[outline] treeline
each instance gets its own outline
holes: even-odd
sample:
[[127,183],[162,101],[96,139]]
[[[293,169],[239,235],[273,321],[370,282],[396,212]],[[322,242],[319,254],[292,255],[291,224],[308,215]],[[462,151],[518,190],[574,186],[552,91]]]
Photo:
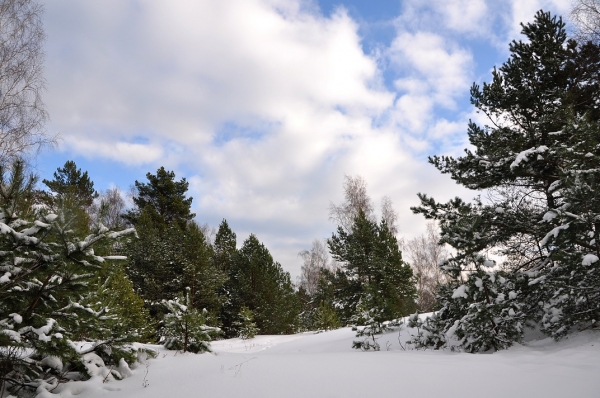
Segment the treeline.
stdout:
[[[36,177],[28,174],[25,162],[18,160],[0,166],[0,325],[0,379],[3,391],[14,393],[37,388],[43,380],[50,385],[65,381],[72,372],[87,375],[85,358],[96,354],[111,370],[107,376],[120,378],[118,367],[135,360],[135,351],[128,342],[162,342],[167,348],[195,352],[208,351],[210,339],[226,337],[251,338],[255,333],[272,334],[295,333],[299,328],[301,304],[288,274],[254,235],[250,235],[238,250],[236,236],[224,219],[212,240],[210,229],[197,224],[191,211],[192,198],[186,196],[189,183],[184,179],[177,181],[174,173],[161,168],[155,174],[147,173],[147,182],[136,182],[132,208],[127,209],[118,189],[97,193],[88,174],[69,161],[55,172],[53,180],[43,180],[44,190],[36,189]],[[83,350],[75,346],[74,341],[89,342]]]
[[[129,240],[122,248],[122,253],[127,256],[125,269],[134,286],[134,290],[142,297],[151,316],[157,323],[157,338],[165,338],[161,322],[167,310],[164,304],[165,300],[186,303],[188,310],[198,310],[206,324],[220,329],[225,337],[236,337],[244,334],[252,322],[262,334],[294,333],[298,328],[298,317],[300,306],[288,273],[274,260],[268,250],[255,235],[251,235],[237,248],[237,238],[225,219],[220,225],[212,242],[209,228],[204,229],[193,220],[195,214],[191,213],[192,197],[185,197],[189,185],[185,179],[176,181],[174,173],[160,168],[155,175],[147,173],[148,183],[135,182],[136,193],[133,197],[134,208],[126,211],[123,216],[137,231],[137,238]],[[168,343],[173,347],[185,350],[197,350],[194,346],[185,342],[193,336],[184,337],[184,341]]]

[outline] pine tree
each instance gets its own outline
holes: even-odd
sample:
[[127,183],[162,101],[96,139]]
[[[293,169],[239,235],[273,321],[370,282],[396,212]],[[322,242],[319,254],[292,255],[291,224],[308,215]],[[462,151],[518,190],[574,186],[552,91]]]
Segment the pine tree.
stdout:
[[50,192],[39,192],[39,199],[44,205],[55,211],[68,208],[72,213],[77,213],[76,222],[72,227],[77,229],[78,233],[85,234],[90,232],[90,223],[89,211],[93,203],[94,199],[98,197],[98,193],[94,189],[94,185],[88,175],[87,171],[83,172],[76,165],[74,161],[67,161],[63,168],[58,168],[54,175],[54,180],[48,180],[44,179],[43,182],[48,188]]
[[207,314],[206,310],[199,310],[193,307],[191,289],[186,287],[186,294],[172,300],[166,300],[162,303],[166,306],[166,314],[163,320],[163,327],[160,329],[161,339],[166,349],[179,350],[185,352],[202,353],[210,350],[209,342],[220,334],[220,329],[206,325],[206,318]]
[[135,225],[138,239],[130,239],[124,250],[129,258],[126,269],[136,291],[145,301],[147,307],[155,320],[160,321],[165,314],[165,300],[172,301],[185,294],[188,288],[192,308],[201,311],[207,309],[206,321],[214,326],[218,324],[217,317],[224,300],[223,294],[220,289],[226,279],[226,274],[215,267],[213,249],[200,228],[192,219],[196,215],[190,212],[192,197],[186,197],[188,184],[184,178],[175,182],[175,174],[161,167],[155,175],[147,173],[148,183],[140,183],[136,181],[137,194],[134,198],[135,208],[126,213],[126,218]]
[[354,345],[355,348],[378,349],[374,336],[383,332],[387,321],[391,321],[414,310],[415,286],[411,268],[403,262],[397,241],[383,220],[379,225],[367,218],[364,212],[359,211],[349,232],[341,227],[328,241],[329,248],[334,259],[342,264],[341,274],[345,274],[346,285],[353,288],[345,291],[339,289],[338,298],[346,299],[336,304],[351,314],[349,321],[356,325],[361,325],[365,327],[357,329],[357,337],[368,335],[373,343],[368,343],[364,340]]
[[[515,41],[510,45],[511,57],[499,70],[494,69],[492,83],[471,87],[471,100],[478,110],[489,117],[492,127],[469,124],[468,134],[475,151],[466,150],[462,158],[432,156],[430,160],[442,173],[448,173],[460,184],[472,189],[488,189],[488,197],[468,204],[457,198],[443,205],[420,193],[422,205],[412,210],[441,222],[442,242],[452,245],[458,253],[442,267],[453,280],[440,294],[442,308],[434,321],[444,334],[457,335],[459,347],[472,352],[504,348],[521,339],[525,322],[541,322],[542,330],[556,337],[562,336],[574,325],[585,327],[598,318],[600,307],[594,304],[597,282],[596,259],[599,253],[594,240],[598,229],[593,220],[600,211],[593,188],[598,180],[594,165],[598,155],[598,122],[600,115],[596,102],[600,94],[600,47],[591,43],[579,44],[567,38],[564,24],[561,19],[539,10],[532,24],[522,25],[527,41]],[[507,259],[502,272],[487,266],[486,252],[496,250]]]
[[[242,306],[246,306],[253,312],[255,321],[260,332],[264,334],[280,334],[293,333],[298,329],[299,320],[300,304],[296,295],[288,273],[283,270],[280,264],[274,261],[268,250],[254,235],[250,235],[238,252],[236,260],[230,271],[229,278],[226,288],[230,293],[230,300],[227,304],[227,311],[240,315]],[[234,323],[240,319],[233,319],[232,328],[226,333],[237,335]]]
[[216,234],[214,244],[214,248],[213,261],[217,269],[218,269],[226,273],[232,268],[237,252],[237,244],[236,235],[230,228],[226,220],[223,219]]
[[87,171],[83,172],[76,165],[74,161],[67,161],[62,169],[59,167],[53,175],[55,179],[51,180],[44,179],[43,182],[54,195],[55,197],[66,198],[72,198],[77,205],[87,207],[91,205],[93,201],[98,195],[94,188],[94,184],[90,179]]
[[[112,310],[105,302],[91,299],[97,296],[91,283],[104,263],[116,258],[97,255],[93,249],[104,241],[113,241],[134,231],[113,232],[104,227],[85,236],[79,236],[72,226],[77,223],[78,214],[70,208],[47,209],[32,202],[35,178],[26,176],[23,161],[17,161],[9,168],[0,164],[0,271],[3,275],[0,279],[0,390],[14,394],[23,390],[34,390],[43,385],[53,386],[64,380],[64,375],[69,371],[78,371],[82,354],[76,350],[72,339],[89,336],[93,344],[89,352],[94,351],[114,361],[115,357],[110,353],[125,352],[117,349],[127,336],[114,337],[111,333],[111,323],[106,321]],[[106,338],[98,342],[93,336],[101,336]]]
[[136,180],[135,185],[137,192],[133,199],[136,208],[127,212],[125,218],[134,225],[136,225],[141,214],[144,210],[150,216],[157,227],[163,227],[176,222],[180,228],[185,229],[186,223],[194,218],[195,214],[191,212],[192,197],[186,197],[186,193],[188,189],[189,184],[184,177],[179,181],[175,181],[175,173],[167,170],[162,166],[155,175],[147,172],[148,183],[141,183]]
[[247,307],[243,306],[240,311],[239,316],[239,320],[234,323],[234,327],[238,332],[238,337],[244,340],[250,339],[254,337],[259,331],[258,327],[254,321],[254,316],[251,310]]

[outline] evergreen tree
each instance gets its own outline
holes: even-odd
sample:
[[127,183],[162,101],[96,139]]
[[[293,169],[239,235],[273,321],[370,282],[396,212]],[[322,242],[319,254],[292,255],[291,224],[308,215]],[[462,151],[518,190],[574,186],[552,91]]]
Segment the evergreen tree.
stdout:
[[176,223],[166,227],[163,231],[154,227],[151,216],[146,212],[142,212],[136,227],[138,238],[130,240],[124,250],[128,257],[127,272],[137,293],[146,301],[146,306],[158,321],[164,314],[163,300],[175,300],[189,288],[192,306],[199,310],[206,309],[209,315],[207,320],[214,325],[224,300],[221,288],[226,279],[226,274],[216,268],[211,260],[213,254],[212,249],[199,227],[194,222],[190,222],[184,231]]
[[71,198],[78,205],[84,207],[90,206],[98,195],[94,188],[94,184],[90,179],[87,171],[83,172],[76,166],[75,162],[70,160],[65,163],[63,168],[59,167],[53,175],[55,179],[51,180],[44,179],[43,182],[54,195],[55,197],[66,198]]
[[[600,307],[593,298],[598,291],[597,259],[599,254],[595,239],[598,229],[592,220],[600,211],[594,188],[599,180],[595,165],[598,158],[598,123],[600,112],[596,104],[600,94],[600,47],[591,43],[579,44],[567,39],[564,22],[539,10],[532,24],[522,25],[527,41],[515,41],[510,45],[511,57],[500,69],[494,70],[492,83],[471,87],[472,103],[490,118],[493,127],[481,127],[471,122],[468,129],[469,139],[476,151],[465,150],[465,156],[458,158],[434,156],[430,160],[437,168],[468,188],[489,190],[488,200],[477,199],[469,204],[457,198],[443,205],[420,193],[422,205],[413,211],[440,221],[442,229],[442,242],[452,245],[458,253],[442,267],[453,280],[449,288],[440,290],[441,309],[435,320],[436,335],[457,335],[459,347],[472,352],[504,348],[521,339],[525,322],[541,322],[542,329],[555,337],[563,336],[573,325],[586,327],[598,319]],[[506,258],[503,272],[490,267],[484,254],[494,249]]]
[[162,166],[155,175],[147,172],[148,183],[141,183],[136,180],[135,185],[137,192],[133,199],[136,208],[127,212],[125,218],[134,225],[136,225],[141,214],[144,210],[150,216],[157,227],[166,226],[176,222],[180,228],[185,229],[186,223],[194,218],[195,214],[191,212],[192,197],[187,198],[186,194],[189,184],[184,177],[179,181],[175,181],[175,173],[171,171],[167,171]]
[[213,249],[202,230],[192,219],[195,215],[190,212],[192,198],[186,198],[188,184],[185,180],[175,181],[175,175],[161,167],[155,175],[147,174],[149,184],[136,182],[137,195],[134,199],[135,208],[126,214],[126,218],[136,226],[137,238],[129,241],[124,249],[128,257],[126,269],[136,292],[144,299],[146,307],[159,325],[158,335],[163,337],[174,331],[161,330],[170,325],[164,317],[168,317],[175,322],[173,312],[178,305],[184,305],[192,316],[202,313],[202,321],[213,327],[219,326],[218,316],[225,298],[221,288],[226,279],[226,273],[216,267]]
[[[277,334],[294,333],[298,327],[300,306],[288,273],[283,270],[280,264],[274,261],[268,250],[254,235],[250,235],[239,251],[235,262],[230,271],[229,278],[226,288],[230,293],[230,300],[227,304],[227,311],[231,313],[240,314],[242,307],[247,306],[252,312],[258,328],[262,334]],[[226,333],[235,336],[237,332],[232,322],[232,328]],[[239,318],[232,321],[239,322]]]
[[178,256],[182,255],[184,233],[176,224],[160,230],[156,228],[151,215],[144,210],[138,218],[136,228],[137,238],[131,238],[125,247],[124,252],[128,256],[127,273],[133,284],[136,292],[145,300],[154,317],[160,312],[162,300],[173,300],[185,290],[184,285],[184,265],[178,261]]
[[171,300],[165,300],[163,303],[167,310],[163,321],[164,325],[160,330],[161,338],[166,349],[180,350],[187,352],[199,353],[203,352],[210,351],[210,347],[209,342],[220,334],[220,329],[206,325],[206,310],[201,311],[193,307],[191,289],[187,288],[184,296]]
[[237,253],[237,244],[236,235],[230,228],[226,220],[223,218],[215,237],[214,246],[213,261],[217,269],[218,269],[226,273],[231,269],[235,260]]
[[[364,212],[360,210],[349,233],[343,227],[338,227],[338,235],[334,234],[328,241],[329,248],[334,259],[343,265],[339,275],[344,277],[346,286],[352,289],[338,290],[338,298],[345,299],[337,304],[352,316],[347,320],[355,324],[366,325],[367,329],[360,329],[357,337],[361,337],[364,333],[368,333],[375,343],[374,335],[383,332],[385,322],[393,320],[414,310],[415,286],[411,268],[403,262],[397,241],[383,220],[379,225],[367,218]],[[355,348],[379,348],[376,344],[366,346],[355,344]]]
[[85,234],[89,232],[90,222],[89,211],[95,198],[98,197],[98,193],[94,190],[94,184],[90,179],[87,172],[82,172],[73,161],[67,161],[63,168],[58,168],[54,175],[54,180],[48,180],[44,179],[43,182],[48,188],[50,192],[39,192],[39,198],[44,205],[55,211],[68,208],[72,212],[78,214],[75,218],[76,222],[72,227],[77,229],[78,233]]
[[239,316],[239,320],[235,322],[234,326],[238,332],[238,337],[244,340],[250,339],[254,337],[259,331],[258,327],[254,321],[254,316],[251,310],[247,307],[243,306],[240,311]]
[[[112,232],[105,228],[94,231],[86,236],[79,236],[72,226],[77,223],[78,214],[70,208],[49,209],[35,205],[32,201],[35,178],[26,176],[23,162],[17,160],[9,169],[0,165],[0,270],[3,275],[0,280],[0,390],[14,394],[24,390],[33,390],[42,386],[53,386],[64,380],[64,375],[70,371],[81,371],[81,361],[82,353],[77,351],[72,341],[77,338],[89,338],[93,343],[89,352],[94,351],[115,363],[115,355],[125,355],[124,351],[118,348],[120,343],[127,340],[127,336],[114,336],[109,318],[112,312],[107,303],[97,300],[96,289],[91,284],[103,264],[116,258],[96,254],[93,249],[104,241],[113,241],[133,231]],[[61,366],[49,365],[60,362]],[[103,339],[98,342],[96,335]]]

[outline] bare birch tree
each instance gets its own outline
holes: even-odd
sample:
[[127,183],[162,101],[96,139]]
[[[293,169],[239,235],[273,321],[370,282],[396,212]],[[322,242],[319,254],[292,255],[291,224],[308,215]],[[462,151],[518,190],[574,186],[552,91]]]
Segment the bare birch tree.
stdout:
[[398,218],[398,213],[393,209],[393,205],[391,199],[387,196],[383,196],[382,201],[381,208],[382,218],[386,223],[391,233],[395,236],[398,234],[398,224],[397,226]]
[[122,191],[118,187],[114,187],[105,191],[100,192],[98,197],[94,201],[87,210],[92,224],[97,224],[100,222],[110,229],[118,229],[124,226],[126,221],[121,217],[125,210],[126,206]]
[[305,250],[299,253],[304,262],[301,268],[299,287],[304,288],[307,294],[311,296],[316,292],[318,283],[323,269],[330,269],[330,255],[326,244],[324,240],[314,239],[311,250]]
[[[355,218],[361,209],[369,220],[376,221],[373,202],[367,192],[367,184],[363,177],[359,175],[352,177],[345,174],[343,187],[345,196],[345,201],[339,205],[330,202],[329,211],[329,216],[330,220],[336,223],[348,232],[353,224]],[[381,203],[381,219],[387,223],[388,227],[394,236],[398,234],[398,214],[393,208],[392,200],[387,196],[383,196]]]
[[596,43],[600,43],[600,0],[575,0],[573,3],[573,7],[570,16],[577,29],[577,38],[581,41],[586,41],[590,40]]
[[440,237],[435,223],[431,222],[427,224],[426,233],[414,238],[403,244],[403,251],[412,268],[417,279],[417,304],[420,312],[429,312],[435,310],[436,300],[436,292],[437,286],[445,282],[445,276],[439,267],[440,263],[449,257],[449,251],[443,246],[438,244]]
[[349,232],[354,220],[361,209],[370,220],[374,218],[373,214],[374,210],[373,204],[371,199],[368,195],[366,190],[367,186],[366,182],[362,177],[358,175],[354,177],[345,175],[343,187],[345,195],[345,202],[339,205],[335,205],[334,203],[330,203],[329,211],[330,219]]
[[44,127],[48,115],[41,96],[45,88],[45,81],[43,75],[43,63],[44,59],[43,46],[45,38],[42,21],[43,6],[32,0],[1,0],[0,5],[0,163],[39,149],[46,144],[54,143],[56,139],[47,134]]

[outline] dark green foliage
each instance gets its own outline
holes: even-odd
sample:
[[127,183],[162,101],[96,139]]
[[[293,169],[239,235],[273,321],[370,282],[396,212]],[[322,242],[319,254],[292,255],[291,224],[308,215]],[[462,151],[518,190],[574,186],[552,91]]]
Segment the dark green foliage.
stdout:
[[87,171],[82,173],[81,169],[78,169],[74,161],[67,161],[63,168],[58,168],[54,174],[54,179],[50,181],[45,179],[42,181],[54,195],[54,197],[65,198],[72,198],[78,206],[86,207],[91,205],[93,201],[98,195],[94,188],[94,184],[89,177]]
[[219,312],[223,299],[219,291],[226,278],[224,273],[216,269],[211,261],[212,249],[196,224],[191,222],[184,231],[175,222],[162,230],[155,228],[151,218],[146,212],[142,212],[137,227],[138,238],[130,240],[125,249],[128,257],[127,272],[136,291],[145,301],[153,316],[159,320],[162,316],[164,307],[161,303],[165,300],[173,300],[185,292],[189,287],[193,307],[200,310],[207,309],[213,322]]
[[155,227],[151,217],[147,212],[142,212],[136,226],[137,238],[130,239],[125,248],[125,253],[128,257],[127,268],[127,273],[133,284],[135,291],[146,301],[156,314],[156,309],[152,306],[158,305],[165,299],[175,299],[179,293],[184,292],[184,266],[178,261],[185,255],[181,251],[183,244],[182,240],[184,233],[177,225],[172,225],[161,231]]
[[[523,25],[522,33],[527,36],[528,42],[514,41],[510,44],[511,58],[498,70],[494,69],[492,83],[484,84],[482,88],[475,84],[471,89],[471,100],[478,110],[489,117],[494,127],[482,127],[470,122],[468,130],[469,139],[476,151],[465,150],[465,156],[458,158],[434,156],[430,161],[444,173],[448,173],[459,183],[473,189],[479,189],[506,185],[524,187],[543,193],[550,207],[555,207],[555,199],[549,190],[551,184],[559,178],[559,156],[542,148],[551,148],[556,145],[555,133],[562,130],[573,113],[577,115],[586,115],[593,120],[598,120],[600,112],[595,102],[600,94],[600,56],[597,46],[590,43],[579,46],[572,40],[567,40],[564,25],[561,19],[539,11],[536,15],[535,23]],[[515,165],[516,155],[526,150],[531,150],[530,159]]]
[[[106,322],[108,323],[111,337],[117,338],[125,335],[130,339],[134,339],[139,342],[148,342],[152,340],[155,330],[154,326],[151,321],[150,315],[144,304],[142,298],[134,292],[133,284],[127,276],[122,266],[110,263],[103,266],[97,279],[98,283],[93,285],[98,287],[97,291],[93,298],[103,303],[111,309],[109,316],[105,316]],[[95,336],[98,338],[105,338],[108,336]]]
[[[275,262],[267,249],[255,236],[251,235],[244,243],[238,252],[233,266],[230,270],[230,276],[225,288],[229,293],[229,299],[225,312],[239,314],[243,306],[247,306],[253,313],[256,324],[261,334],[280,334],[293,333],[298,329],[300,304],[296,295],[288,273],[283,271],[280,264]],[[236,336],[237,332],[233,324],[226,331],[228,335]],[[233,318],[232,322],[240,321]]]
[[167,300],[163,301],[166,311],[163,321],[163,326],[160,330],[161,338],[166,349],[179,350],[186,352],[200,353],[210,351],[209,342],[220,334],[220,329],[215,327],[207,326],[207,311],[195,309],[192,300],[191,288],[187,288],[185,294],[173,300]]
[[[385,221],[377,224],[369,219],[360,209],[349,231],[339,227],[338,232],[329,239],[328,243],[332,257],[342,265],[333,272],[325,270],[319,283],[314,298],[320,302],[316,314],[329,323],[353,324],[357,335],[361,339],[354,342],[353,348],[380,350],[376,337],[393,326],[390,322],[414,310],[416,290],[411,268],[403,262],[396,238],[390,231]],[[331,317],[331,311],[334,307],[337,311],[336,317]]]
[[[147,173],[149,184],[136,182],[138,196],[134,197],[135,208],[127,213],[126,218],[135,225],[138,239],[131,239],[123,250],[129,258],[126,269],[136,291],[144,300],[151,314],[157,322],[163,321],[163,317],[168,314],[165,302],[174,302],[185,295],[191,306],[189,311],[206,311],[203,321],[214,326],[218,325],[217,317],[225,300],[221,287],[226,279],[226,273],[217,268],[213,258],[213,249],[197,224],[190,220],[195,216],[190,211],[192,199],[185,196],[189,184],[183,179],[177,183],[174,173],[160,168],[155,175]],[[164,334],[159,330],[159,335]]]
[[94,190],[93,183],[90,179],[87,172],[82,172],[73,161],[67,161],[63,168],[58,168],[54,175],[54,180],[43,180],[43,183],[49,188],[50,192],[38,192],[39,200],[51,210],[56,212],[59,209],[67,209],[74,215],[74,221],[71,226],[81,234],[86,234],[90,232],[90,219],[88,212],[95,198],[98,198],[98,193]]
[[[0,285],[0,376],[1,388],[13,393],[26,389],[35,390],[44,378],[52,384],[63,380],[64,371],[77,370],[81,353],[76,351],[72,343],[74,339],[89,338],[92,343],[89,351],[118,351],[118,346],[127,340],[127,335],[114,336],[111,329],[112,325],[107,319],[112,312],[107,303],[99,301],[95,287],[91,285],[111,258],[99,256],[93,250],[105,242],[113,242],[121,236],[134,231],[112,232],[105,228],[94,231],[86,236],[81,236],[73,227],[77,222],[78,213],[69,208],[56,207],[50,210],[32,205],[33,185],[36,179],[26,176],[23,162],[17,161],[9,168],[0,165]],[[63,364],[60,368],[47,365],[48,357],[56,357]],[[114,362],[115,358],[108,355],[106,359]],[[103,339],[98,342],[96,335]]]
[[313,317],[313,330],[331,330],[339,328],[341,325],[339,318],[334,308],[328,304],[323,302],[315,309]]
[[247,307],[243,306],[240,311],[239,316],[239,320],[234,323],[234,327],[238,332],[238,337],[244,340],[250,339],[254,337],[259,331],[258,327],[254,321],[254,316],[251,310]]
[[136,208],[127,212],[125,217],[128,221],[137,226],[138,220],[142,212],[146,212],[156,227],[163,227],[176,222],[180,228],[185,229],[187,222],[194,218],[195,214],[191,212],[191,205],[193,198],[185,196],[188,189],[189,184],[184,177],[179,181],[175,181],[175,175],[173,171],[168,171],[161,167],[155,175],[147,172],[148,183],[141,183],[136,180],[135,185],[137,192],[133,199]]
[[312,297],[312,302],[315,306],[319,306],[323,305],[330,308],[335,308],[336,314],[339,321],[342,326],[349,325],[353,317],[357,310],[357,305],[360,299],[363,287],[361,281],[357,279],[353,279],[343,268],[338,268],[332,271],[328,270],[323,270],[315,292]]
[[[600,48],[592,43],[581,44],[568,40],[561,20],[539,11],[533,24],[522,25],[527,42],[514,42],[510,45],[511,57],[499,70],[494,70],[492,83],[472,87],[471,94],[473,104],[491,120],[492,128],[469,123],[469,139],[475,150],[465,150],[465,157],[434,157],[429,160],[444,173],[448,173],[459,183],[472,189],[488,189],[487,197],[468,204],[457,198],[443,205],[420,193],[422,205],[412,211],[440,221],[443,242],[456,248],[457,255],[443,266],[454,281],[440,291],[442,307],[434,321],[425,328],[439,337],[441,330],[457,337],[459,347],[471,352],[505,348],[522,338],[523,328],[527,322],[539,322],[542,330],[558,339],[573,327],[588,328],[600,315],[600,282],[598,237],[600,212],[598,159],[600,155],[597,100],[600,96]],[[506,258],[502,272],[485,268],[485,253],[494,249]],[[439,340],[423,335],[422,342],[440,347]]]
[[[392,235],[384,221],[378,225],[366,217],[364,213],[360,210],[349,233],[342,228],[338,228],[338,234],[333,236],[328,241],[329,248],[334,259],[342,264],[342,268],[337,271],[332,281],[335,292],[335,306],[341,309],[340,317],[343,323],[349,321],[359,313],[358,307],[360,303],[370,311],[373,307],[377,312],[376,318],[381,322],[397,318],[414,310],[414,300],[416,291],[411,268],[403,262],[396,238]],[[325,278],[331,278],[330,272]]]
[[213,246],[214,251],[213,254],[213,261],[216,268],[226,273],[232,268],[237,254],[237,242],[236,235],[230,228],[226,220],[223,219],[216,234]]

